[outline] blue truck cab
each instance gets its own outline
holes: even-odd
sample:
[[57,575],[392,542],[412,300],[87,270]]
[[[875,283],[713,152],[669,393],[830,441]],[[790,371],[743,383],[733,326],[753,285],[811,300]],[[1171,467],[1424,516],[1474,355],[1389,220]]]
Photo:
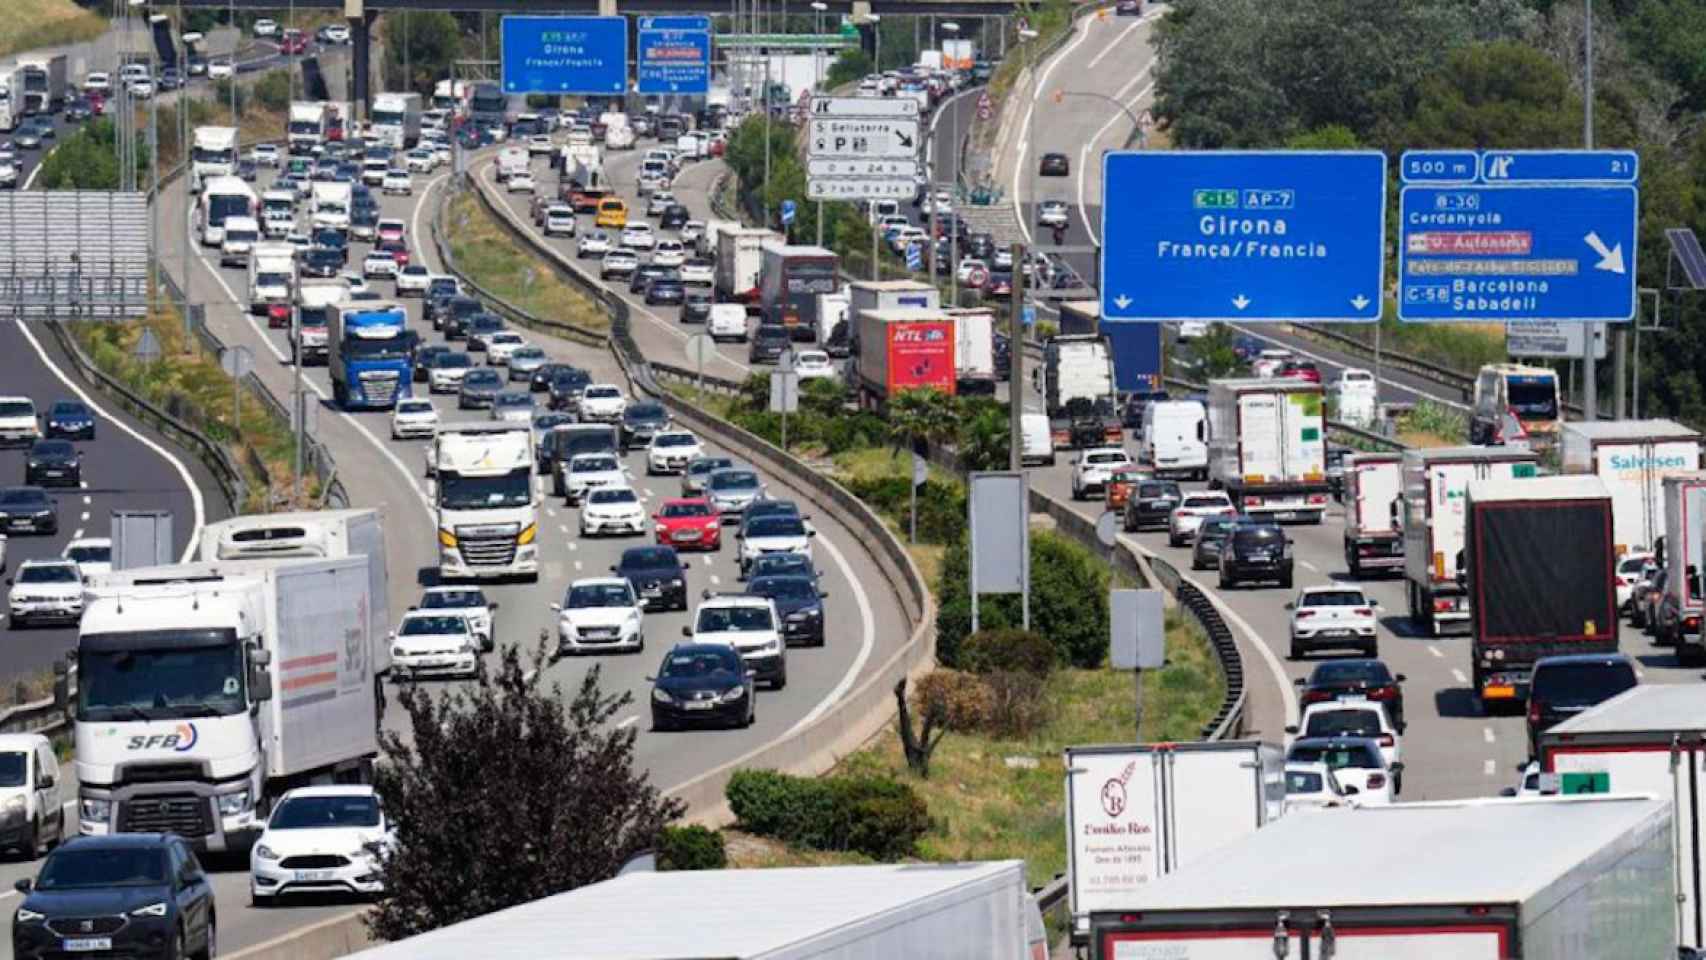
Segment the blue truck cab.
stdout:
[[342,409],[390,409],[401,399],[411,396],[413,376],[412,355],[415,341],[407,327],[407,314],[403,306],[389,300],[340,301],[327,310],[328,365],[336,404]]

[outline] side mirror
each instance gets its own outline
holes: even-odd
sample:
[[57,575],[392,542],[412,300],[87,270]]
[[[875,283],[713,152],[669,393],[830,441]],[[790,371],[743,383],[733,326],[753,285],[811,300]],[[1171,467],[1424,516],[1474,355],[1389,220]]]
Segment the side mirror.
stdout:
[[617,572],[618,566],[614,564],[609,566],[609,570],[613,573]]
[[644,680],[649,683],[655,683],[657,678],[654,676],[645,676]]
[[1499,796],[1505,798],[1513,798],[1517,796],[1517,789],[1514,787],[1505,787],[1499,791]]
[[1284,605],[1284,609],[1289,610],[1295,610],[1296,607],[1294,602],[1289,601]]
[[408,611],[415,611],[419,609],[418,605],[412,605],[407,608]]
[[397,636],[397,631],[388,631],[387,635],[388,639],[395,640]]
[[273,688],[271,674],[262,664],[252,664],[249,673],[249,685],[252,700],[258,703],[271,700],[273,696]]
[[1299,733],[1300,728],[1296,725],[1288,725],[1284,727],[1284,731],[1289,734],[1295,735]]
[[1302,677],[1298,677],[1293,680],[1294,685],[1299,686],[1304,686],[1307,682],[1307,678]]
[[557,603],[553,603],[548,606],[554,612],[560,613],[562,609],[562,605]]
[[33,890],[34,882],[32,878],[26,877],[15,880],[14,887],[20,893],[28,894]]
[[496,601],[488,603],[489,610],[496,612],[501,607],[501,603]]
[[54,678],[53,693],[54,701],[56,709],[65,710],[69,705],[69,666],[65,660],[56,660],[53,665]]
[[1360,794],[1361,791],[1356,787],[1352,785],[1346,785],[1342,787],[1342,795],[1347,796],[1352,796]]
[[256,649],[251,651],[250,658],[252,663],[257,666],[266,666],[270,664],[271,660],[271,652],[264,649]]
[[691,638],[693,634],[692,628],[689,626],[683,626],[681,630],[683,637]]
[[814,529],[807,529],[807,537],[814,537],[817,535],[817,531]]
[[1395,682],[1400,684],[1406,682],[1407,678],[1408,677],[1404,674],[1401,673],[1396,675]]
[[50,788],[55,786],[57,781],[54,775],[50,773],[45,773],[38,779],[38,786],[41,788]]
[[1398,761],[1390,764],[1388,770],[1393,773],[1399,773],[1403,771],[1405,767],[1404,762]]
[[824,590],[820,590],[818,596],[819,594],[820,599],[827,599],[830,595],[828,591]]

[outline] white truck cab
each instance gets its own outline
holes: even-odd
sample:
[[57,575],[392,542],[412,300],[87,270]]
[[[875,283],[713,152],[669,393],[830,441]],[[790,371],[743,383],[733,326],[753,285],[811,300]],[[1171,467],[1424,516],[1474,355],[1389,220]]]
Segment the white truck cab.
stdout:
[[537,501],[533,486],[534,454],[530,424],[498,421],[441,426],[433,441],[434,488],[440,549],[440,576],[446,578],[522,577],[536,581],[539,575]]

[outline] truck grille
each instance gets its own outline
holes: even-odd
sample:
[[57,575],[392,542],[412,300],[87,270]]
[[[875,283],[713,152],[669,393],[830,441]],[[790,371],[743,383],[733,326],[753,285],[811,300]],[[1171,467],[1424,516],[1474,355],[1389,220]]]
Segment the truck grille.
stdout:
[[190,793],[138,797],[121,803],[118,832],[124,833],[147,832],[175,833],[191,841],[212,834],[210,802]]
[[398,374],[392,371],[372,371],[360,373],[359,380],[363,389],[369,396],[390,396],[395,393],[398,380]]
[[127,921],[123,916],[110,916],[88,917],[59,917],[46,921],[45,926],[52,932],[62,937],[73,938],[112,934],[122,929]]
[[516,552],[515,536],[509,535],[503,537],[459,538],[464,562],[474,566],[501,566],[510,564],[514,559]]
[[345,856],[320,854],[321,855],[302,855],[283,858],[280,862],[280,867],[292,869],[326,869],[342,867],[348,865],[349,861]]

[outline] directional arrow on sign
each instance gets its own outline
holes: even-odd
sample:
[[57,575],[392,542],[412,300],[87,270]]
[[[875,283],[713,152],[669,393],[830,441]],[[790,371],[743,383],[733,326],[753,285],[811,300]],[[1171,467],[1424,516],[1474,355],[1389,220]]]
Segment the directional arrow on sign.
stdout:
[[1115,305],[1124,310],[1133,300],[1127,295],[1121,294],[1114,299]]
[[1613,248],[1608,249],[1596,232],[1591,232],[1584,237],[1584,241],[1601,257],[1600,261],[1594,265],[1596,269],[1609,271],[1618,274],[1626,274],[1626,268],[1623,257],[1621,242]]
[[1349,301],[1356,309],[1361,310],[1367,306],[1369,302],[1368,298],[1360,294]]
[[1243,310],[1248,306],[1251,301],[1241,294],[1232,299],[1233,304],[1238,310]]
[[896,131],[896,137],[902,147],[911,148],[914,146],[914,140],[912,136],[903,131]]

